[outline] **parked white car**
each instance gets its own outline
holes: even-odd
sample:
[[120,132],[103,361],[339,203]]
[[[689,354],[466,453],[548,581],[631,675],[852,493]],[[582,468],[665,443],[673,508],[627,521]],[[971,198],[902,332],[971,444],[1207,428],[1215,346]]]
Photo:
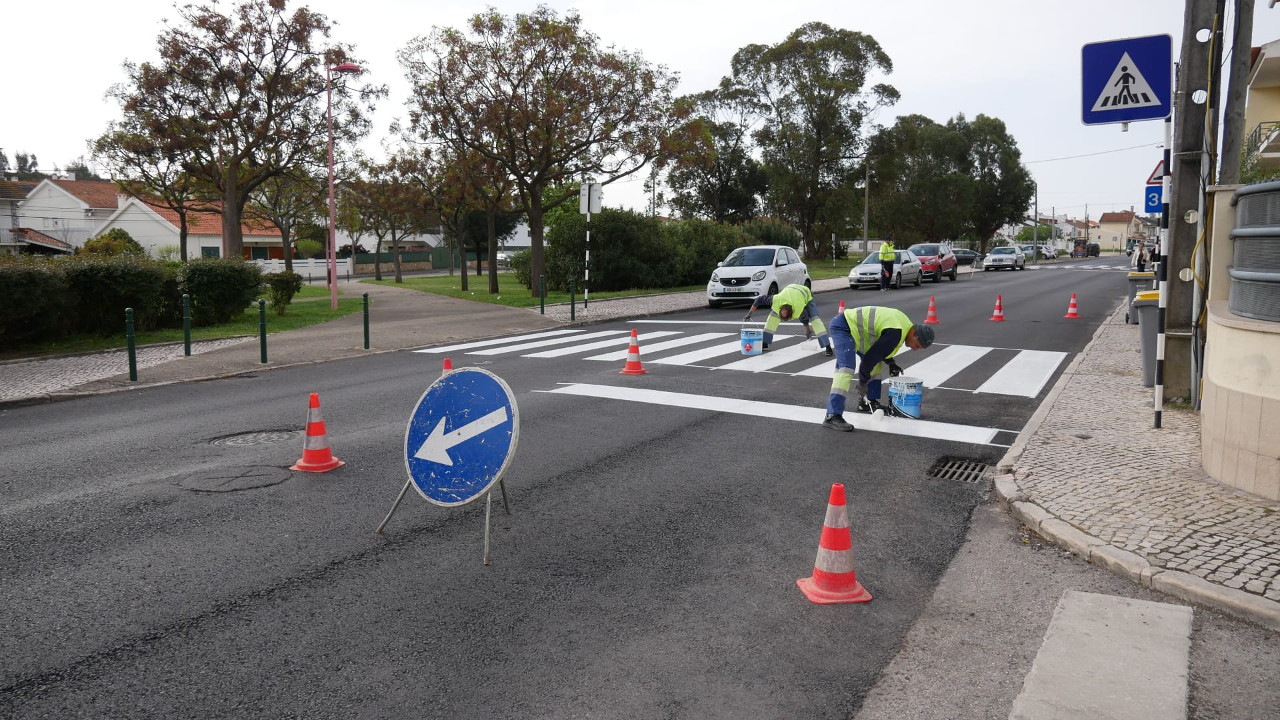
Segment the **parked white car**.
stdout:
[[1025,268],[1025,258],[1021,249],[1017,247],[1004,246],[994,248],[984,257],[983,272],[995,269],[1006,269],[1021,270]]
[[793,248],[777,245],[736,247],[713,271],[707,287],[707,301],[709,307],[716,308],[727,302],[749,302],[759,295],[772,294],[789,284],[801,284],[811,287],[812,282],[805,265]]
[[[904,283],[909,282],[916,286],[921,286],[923,274],[922,263],[910,250],[896,250],[895,255],[895,263],[890,285],[894,289],[900,288]],[[878,253],[871,253],[860,263],[852,268],[848,277],[850,288],[857,289],[864,286],[878,288],[881,269]]]

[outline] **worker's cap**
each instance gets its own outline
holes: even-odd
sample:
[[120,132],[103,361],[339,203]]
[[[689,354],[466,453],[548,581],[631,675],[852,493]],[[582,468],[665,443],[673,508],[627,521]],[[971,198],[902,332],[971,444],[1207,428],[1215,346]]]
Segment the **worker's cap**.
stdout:
[[914,327],[915,334],[923,349],[928,347],[934,342],[935,334],[933,328],[928,325],[917,323]]

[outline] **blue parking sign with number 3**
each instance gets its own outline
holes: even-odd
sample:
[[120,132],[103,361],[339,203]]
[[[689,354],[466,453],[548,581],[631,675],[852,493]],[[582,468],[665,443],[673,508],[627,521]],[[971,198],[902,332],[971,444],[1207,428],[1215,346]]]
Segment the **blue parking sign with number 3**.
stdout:
[[1157,213],[1162,211],[1162,186],[1146,186],[1145,191],[1145,212],[1150,213]]

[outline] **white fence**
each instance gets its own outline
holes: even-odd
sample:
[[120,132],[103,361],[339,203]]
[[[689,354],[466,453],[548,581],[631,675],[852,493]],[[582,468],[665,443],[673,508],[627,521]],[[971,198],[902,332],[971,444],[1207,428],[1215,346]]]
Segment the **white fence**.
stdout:
[[[317,279],[323,280],[327,277],[328,267],[327,259],[322,258],[314,259],[294,259],[292,263],[293,271],[308,281]],[[259,265],[264,273],[275,272],[282,272],[285,268],[285,263],[283,259],[271,259],[267,260],[252,260]],[[352,270],[351,258],[337,258],[336,263],[336,272],[340,278],[350,277]]]

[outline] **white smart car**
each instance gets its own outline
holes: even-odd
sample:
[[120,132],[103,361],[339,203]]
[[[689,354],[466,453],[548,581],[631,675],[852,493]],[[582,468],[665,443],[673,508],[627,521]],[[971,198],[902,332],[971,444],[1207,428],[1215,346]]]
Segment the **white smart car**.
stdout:
[[789,284],[801,284],[811,287],[812,282],[805,265],[793,248],[778,245],[736,247],[713,271],[707,287],[707,301],[709,307],[716,308],[727,302],[749,302],[759,295],[772,294]]

